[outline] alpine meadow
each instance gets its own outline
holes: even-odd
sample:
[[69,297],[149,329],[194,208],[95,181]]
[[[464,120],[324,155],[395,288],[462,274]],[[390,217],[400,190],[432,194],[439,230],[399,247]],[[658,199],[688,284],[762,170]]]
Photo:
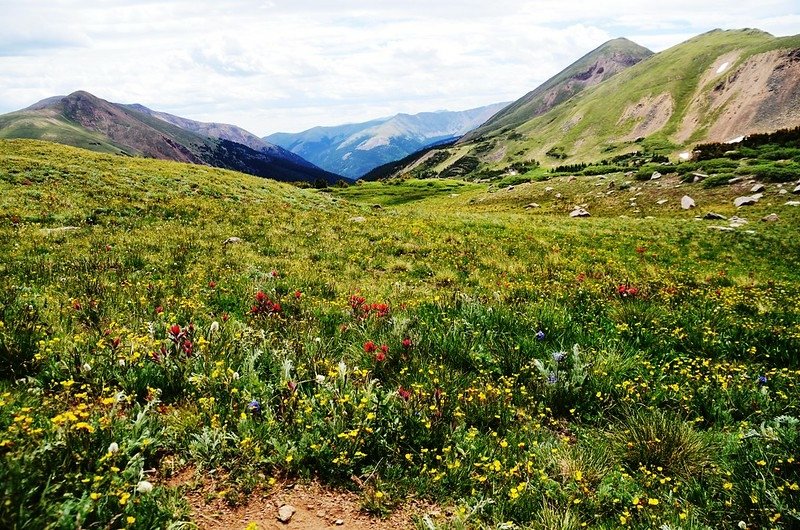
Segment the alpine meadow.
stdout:
[[595,48],[511,104],[503,92],[468,111],[407,113],[292,133],[254,134],[234,125],[197,121],[136,104],[114,103],[78,89],[0,116],[0,528],[15,529],[413,529],[420,530],[513,529],[799,529],[800,515],[800,39],[748,29],[706,32],[655,53],[629,39],[617,38]]

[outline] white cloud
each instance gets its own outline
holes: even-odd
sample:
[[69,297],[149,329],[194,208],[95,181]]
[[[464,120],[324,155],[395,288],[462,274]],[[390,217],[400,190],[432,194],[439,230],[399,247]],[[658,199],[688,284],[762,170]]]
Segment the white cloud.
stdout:
[[779,35],[800,33],[800,9],[795,0],[766,0],[755,6],[720,1],[668,0],[653,2],[576,0],[572,1],[439,1],[344,0],[335,2],[275,0],[160,1],[110,0],[88,4],[80,0],[0,0],[0,113],[24,107],[43,97],[84,89],[111,101],[135,102],[196,119],[236,123],[258,134],[363,120],[401,112],[466,108],[517,98],[606,40],[623,35],[658,51],[711,28],[758,27]]

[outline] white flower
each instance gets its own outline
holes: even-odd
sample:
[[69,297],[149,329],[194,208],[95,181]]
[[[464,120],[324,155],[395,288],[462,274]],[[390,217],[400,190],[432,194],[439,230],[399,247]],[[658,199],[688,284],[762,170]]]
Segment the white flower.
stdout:
[[234,372],[232,375],[233,380],[239,380],[240,378],[240,374],[238,372]]
[[209,329],[210,334],[211,333],[214,333],[218,331],[220,326],[218,322],[216,321],[214,321],[211,325]]
[[118,360],[118,364],[120,367],[124,367],[126,364],[125,360],[124,359],[120,359]]
[[324,382],[326,378],[325,375],[321,374],[317,374],[316,377],[316,382],[319,384],[325,383]]
[[146,481],[141,481],[137,484],[136,491],[141,494],[145,494],[151,492],[153,488],[153,486],[151,482],[144,480]]
[[109,446],[108,449],[108,453],[109,453],[113,454],[118,452],[119,451],[119,447],[117,443],[116,442],[112,442]]
[[92,370],[92,366],[87,362],[82,365],[82,371],[85,372],[89,372]]

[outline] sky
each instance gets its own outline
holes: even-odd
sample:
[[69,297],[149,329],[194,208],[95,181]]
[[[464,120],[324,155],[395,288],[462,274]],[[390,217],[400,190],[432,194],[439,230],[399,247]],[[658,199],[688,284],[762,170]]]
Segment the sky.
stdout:
[[296,132],[315,126],[358,122],[403,112],[467,109],[498,102],[515,100],[607,40],[623,36],[657,52],[711,29],[759,28],[778,36],[800,34],[800,1],[663,0],[659,1],[600,0],[524,1],[502,0],[171,0],[0,0],[0,114],[23,108],[45,98],[83,89],[111,102],[136,103],[192,119],[236,124],[260,136],[280,131]]

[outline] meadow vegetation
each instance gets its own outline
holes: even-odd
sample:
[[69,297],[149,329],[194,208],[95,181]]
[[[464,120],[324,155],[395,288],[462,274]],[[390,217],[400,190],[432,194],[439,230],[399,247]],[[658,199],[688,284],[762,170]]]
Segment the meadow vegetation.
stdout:
[[[679,176],[652,182],[624,182],[625,176],[558,176],[510,189],[446,179],[368,183],[329,190],[305,190],[224,170],[99,154],[40,141],[0,141],[0,526],[7,528],[192,528],[182,486],[167,481],[181,469],[216,478],[214,494],[235,505],[288,479],[318,478],[332,487],[358,489],[365,509],[380,518],[414,495],[448,508],[438,517],[419,514],[419,529],[509,528],[796,528],[800,527],[800,251],[798,211],[772,183],[742,229],[721,233],[678,207],[681,194],[690,192],[701,208],[745,216],[731,206],[737,187],[681,183]],[[591,201],[593,218],[569,219],[571,204]],[[780,222],[759,224],[758,217],[778,209]],[[541,207],[523,210],[534,199]]]

